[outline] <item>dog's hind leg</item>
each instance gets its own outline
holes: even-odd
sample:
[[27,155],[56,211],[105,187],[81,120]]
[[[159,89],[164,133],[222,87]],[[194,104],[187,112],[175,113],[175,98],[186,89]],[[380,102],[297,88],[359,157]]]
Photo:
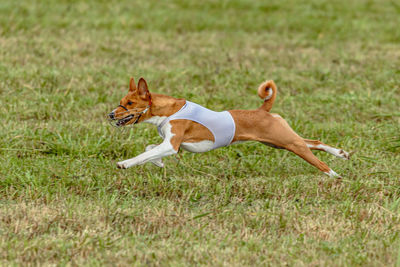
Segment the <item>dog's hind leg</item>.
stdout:
[[327,164],[319,160],[311,151],[304,140],[300,139],[299,139],[288,145],[285,148],[299,156],[305,160],[309,163],[316,167],[323,172],[331,177],[340,177],[339,175],[330,168],[329,168]]
[[273,117],[268,125],[264,126],[265,128],[274,129],[268,131],[266,135],[259,130],[257,132],[258,137],[257,140],[272,146],[279,148],[283,148],[288,150],[294,153],[302,158],[306,161],[320,170],[331,177],[339,175],[335,172],[325,163],[321,161],[312,153],[305,140],[296,133],[293,130],[283,118],[278,115],[271,114]]
[[333,155],[337,157],[342,158],[347,160],[350,158],[350,154],[347,152],[341,149],[338,149],[325,144],[322,142],[318,140],[316,140],[304,139],[304,140],[309,148],[312,150],[317,150],[324,151]]
[[283,118],[275,115],[272,120],[270,127],[274,129],[273,131],[269,131],[268,135],[263,136],[263,138],[260,138],[263,143],[267,143],[279,148],[284,148],[294,153],[329,176],[340,176],[335,172],[325,163],[320,160],[312,153],[305,140],[296,133],[293,130]]

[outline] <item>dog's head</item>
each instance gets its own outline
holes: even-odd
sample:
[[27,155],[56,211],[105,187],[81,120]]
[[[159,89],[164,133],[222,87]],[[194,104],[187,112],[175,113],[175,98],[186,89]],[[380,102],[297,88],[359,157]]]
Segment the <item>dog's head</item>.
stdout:
[[129,90],[127,95],[121,99],[119,106],[110,113],[109,112],[108,116],[110,120],[115,121],[115,125],[119,127],[124,126],[131,124],[136,124],[142,121],[149,116],[151,105],[151,97],[146,81],[142,78],[140,78],[137,87],[133,78],[131,78],[130,81]]

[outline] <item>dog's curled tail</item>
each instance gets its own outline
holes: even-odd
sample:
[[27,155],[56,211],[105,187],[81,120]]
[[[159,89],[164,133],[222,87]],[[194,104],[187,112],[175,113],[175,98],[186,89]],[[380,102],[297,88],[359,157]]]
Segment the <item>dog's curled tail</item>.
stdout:
[[258,91],[258,96],[262,99],[264,100],[264,104],[260,107],[263,109],[264,109],[269,112],[272,107],[276,97],[277,92],[277,88],[273,80],[269,80],[264,82],[259,86]]

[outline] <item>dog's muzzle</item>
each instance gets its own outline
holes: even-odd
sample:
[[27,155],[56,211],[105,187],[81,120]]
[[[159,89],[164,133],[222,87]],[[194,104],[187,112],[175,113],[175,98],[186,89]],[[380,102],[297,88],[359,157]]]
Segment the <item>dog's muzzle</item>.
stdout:
[[[132,123],[134,124],[138,123],[138,122],[142,115],[148,111],[150,107],[150,105],[143,110],[139,112],[135,112],[134,114],[130,114],[120,119],[117,119],[116,116],[115,111],[112,111],[112,112],[108,114],[108,118],[111,125],[118,127],[124,126],[125,125],[133,119],[135,119],[136,120]],[[135,110],[130,110],[125,107],[121,105],[118,105],[121,107],[125,109],[126,111],[122,113],[126,113],[134,111]]]
[[[117,127],[124,126],[126,124],[136,116],[133,115],[129,115],[123,118],[118,120],[115,124]],[[135,124],[137,123],[137,119],[134,123]]]

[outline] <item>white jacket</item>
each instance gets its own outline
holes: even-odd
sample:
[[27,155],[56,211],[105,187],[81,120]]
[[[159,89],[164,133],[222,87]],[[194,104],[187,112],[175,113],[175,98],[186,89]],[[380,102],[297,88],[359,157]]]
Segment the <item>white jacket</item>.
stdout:
[[235,132],[235,123],[231,115],[228,111],[216,112],[208,109],[195,103],[188,101],[186,101],[185,105],[177,112],[166,118],[164,120],[157,128],[160,135],[162,136],[161,128],[167,123],[172,120],[180,119],[184,119],[193,121],[198,123],[204,126],[210,130],[214,137],[215,141],[212,149],[215,149],[221,147],[226,146],[230,144],[234,136]]

